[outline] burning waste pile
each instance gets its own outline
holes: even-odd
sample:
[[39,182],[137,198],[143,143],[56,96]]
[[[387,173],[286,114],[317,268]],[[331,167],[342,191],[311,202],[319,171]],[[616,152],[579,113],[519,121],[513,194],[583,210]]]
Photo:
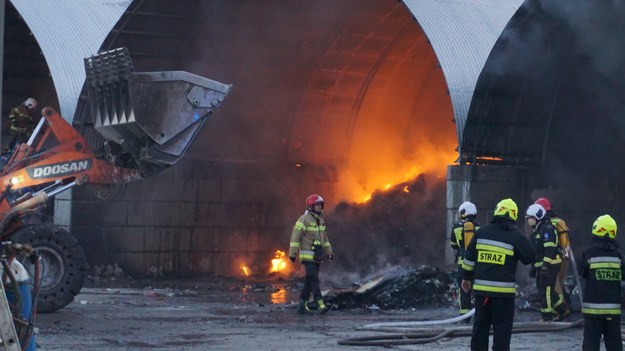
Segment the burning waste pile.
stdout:
[[412,269],[400,267],[383,275],[372,279],[361,285],[357,284],[350,288],[337,288],[331,289],[325,293],[325,299],[338,309],[364,308],[397,309],[407,309],[420,307],[447,306],[451,305],[453,281],[446,273],[435,267],[424,265]]
[[330,239],[339,259],[328,269],[340,269],[350,280],[356,277],[371,276],[384,267],[396,265],[414,266],[421,264],[444,265],[444,251],[447,244],[445,221],[445,181],[421,174],[412,181],[401,183],[388,190],[374,193],[366,203],[349,203],[343,202],[337,205],[334,211],[326,216]]
[[[335,287],[324,291],[324,299],[338,309],[364,308],[401,309],[452,305],[454,283],[448,274],[435,266],[444,266],[444,253],[447,242],[445,210],[445,181],[434,176],[422,174],[415,178],[375,192],[362,203],[340,202],[332,212],[328,211],[324,216],[328,225],[328,232],[336,258],[331,264],[324,262],[321,266],[321,284]],[[247,281],[254,280],[256,284],[246,287],[244,293],[257,292],[271,292],[271,303],[284,303],[297,295],[301,287],[303,270],[300,264],[290,262],[285,251],[277,250],[272,258],[263,258],[262,265],[252,266],[242,262],[239,267],[241,276]]]
[[[439,179],[422,174],[410,181],[404,182],[384,191],[376,192],[364,203],[355,204],[341,203],[327,217],[330,239],[337,257],[334,263],[324,266],[322,270],[336,286],[351,286],[347,288],[330,289],[326,294],[326,299],[338,309],[369,307],[385,309],[403,309],[427,306],[451,305],[453,281],[448,274],[435,267],[444,265],[444,251],[447,244],[445,224],[445,182]],[[362,277],[377,277],[364,284],[351,284],[355,281],[363,281]]]

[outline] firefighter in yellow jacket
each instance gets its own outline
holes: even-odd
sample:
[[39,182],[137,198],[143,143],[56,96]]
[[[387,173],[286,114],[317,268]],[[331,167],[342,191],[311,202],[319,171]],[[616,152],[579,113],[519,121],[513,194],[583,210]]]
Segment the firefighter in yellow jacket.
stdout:
[[37,101],[33,98],[27,98],[22,104],[11,109],[9,116],[11,124],[10,129],[10,133],[13,139],[11,144],[27,142],[37,122],[33,116],[34,111],[37,107]]
[[324,200],[319,194],[312,194],[306,200],[306,210],[304,214],[298,218],[293,229],[290,242],[289,257],[292,262],[294,262],[299,252],[299,262],[304,265],[306,273],[305,272],[304,286],[300,295],[300,302],[297,312],[299,314],[304,314],[311,313],[308,303],[311,293],[316,301],[318,311],[322,313],[327,312],[329,308],[323,301],[319,285],[319,275],[320,263],[326,258],[330,261],[334,259],[332,248],[327,235],[326,228],[326,224],[322,216],[324,205]]
[[[477,213],[477,209],[475,205],[469,201],[465,201],[458,207],[458,218],[461,220],[453,226],[450,236],[450,246],[455,251],[456,261],[458,265],[458,275],[457,279],[458,289],[458,295],[459,311],[460,315],[468,313],[473,308],[471,300],[471,295],[460,288],[462,277],[462,265],[466,250],[475,233],[479,228],[479,224],[476,220]],[[464,320],[468,323],[470,322],[470,317]]]

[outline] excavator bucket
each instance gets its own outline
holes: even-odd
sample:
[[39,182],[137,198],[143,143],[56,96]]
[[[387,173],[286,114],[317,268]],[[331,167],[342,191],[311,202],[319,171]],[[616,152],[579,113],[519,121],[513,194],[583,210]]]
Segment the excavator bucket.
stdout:
[[145,178],[173,165],[186,151],[205,123],[213,110],[220,106],[233,85],[223,84],[185,71],[135,72],[128,50],[124,47],[98,54],[85,60],[88,93],[91,115],[95,128],[105,139],[106,149],[110,156],[125,160],[124,166],[138,169]]

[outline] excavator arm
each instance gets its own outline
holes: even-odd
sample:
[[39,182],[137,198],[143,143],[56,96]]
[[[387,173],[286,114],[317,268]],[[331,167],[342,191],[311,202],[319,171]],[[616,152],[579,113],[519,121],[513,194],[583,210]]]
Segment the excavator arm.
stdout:
[[[89,115],[81,119],[81,129],[86,133],[79,133],[51,107],[42,109],[42,117],[27,143],[19,144],[5,162],[0,165],[0,242],[7,241],[26,243],[33,247],[41,258],[42,280],[37,306],[38,312],[53,312],[69,304],[82,287],[88,270],[87,260],[77,241],[66,229],[39,221],[35,212],[51,197],[74,186],[85,184],[101,187],[125,183],[149,177],[174,165],[184,154],[208,119],[213,110],[219,107],[232,86],[186,72],[178,71],[150,72],[135,72],[127,49],[122,48],[101,53],[85,59],[86,81]],[[37,269],[27,260],[22,262],[31,273]],[[98,190],[96,194],[102,198],[106,192]]]
[[149,177],[173,165],[184,153],[202,128],[212,111],[220,105],[232,87],[183,71],[151,72],[135,72],[127,49],[121,48],[101,53],[85,60],[88,93],[92,124],[101,137],[101,144],[95,152],[84,138],[52,108],[47,107],[42,110],[42,117],[27,143],[18,145],[0,171],[0,229],[11,209],[21,204],[17,209],[36,208],[52,196],[71,187],[87,183],[95,185],[120,184]]

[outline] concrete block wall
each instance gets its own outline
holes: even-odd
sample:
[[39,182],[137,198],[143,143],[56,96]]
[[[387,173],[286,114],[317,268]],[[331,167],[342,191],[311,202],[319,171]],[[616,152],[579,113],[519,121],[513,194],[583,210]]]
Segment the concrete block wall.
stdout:
[[78,239],[86,253],[91,265],[118,264],[128,274],[136,276],[191,276],[200,274],[239,275],[241,264],[245,264],[257,273],[267,270],[276,250],[286,250],[294,221],[304,210],[304,198],[311,192],[319,192],[332,200],[336,181],[332,177],[333,171],[323,168],[302,171],[290,165],[278,164],[235,162],[212,162],[184,159],[174,167],[153,178],[111,189],[111,199],[103,202],[94,197],[88,187],[77,187],[71,200],[71,231]]

